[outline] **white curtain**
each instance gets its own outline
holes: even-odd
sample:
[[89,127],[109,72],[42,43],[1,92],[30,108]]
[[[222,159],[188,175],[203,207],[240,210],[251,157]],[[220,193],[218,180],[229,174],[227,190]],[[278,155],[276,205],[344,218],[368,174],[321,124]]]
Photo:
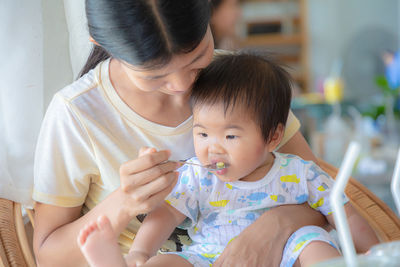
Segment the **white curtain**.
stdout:
[[[88,40],[84,17],[84,0],[67,0],[63,1],[45,0],[0,0],[0,49],[1,53],[0,76],[0,197],[14,200],[28,206],[32,205],[31,196],[33,181],[33,163],[35,146],[41,123],[46,108],[54,93],[73,81],[86,59],[90,46]],[[68,32],[67,22],[70,28]]]
[[2,54],[0,66],[0,166],[0,196],[28,204],[30,203],[30,195],[32,184],[33,157],[35,144],[43,111],[43,46],[42,42],[43,36],[43,27],[41,4],[40,0],[28,0],[24,1],[2,0],[0,4],[0,35],[2,39],[0,43],[0,50]]
[[71,63],[74,76],[76,78],[81,69],[84,65],[90,52],[92,45],[89,40],[89,34],[87,28],[87,21],[85,13],[85,0],[64,0],[64,4],[67,24],[69,32],[69,43],[70,47]]

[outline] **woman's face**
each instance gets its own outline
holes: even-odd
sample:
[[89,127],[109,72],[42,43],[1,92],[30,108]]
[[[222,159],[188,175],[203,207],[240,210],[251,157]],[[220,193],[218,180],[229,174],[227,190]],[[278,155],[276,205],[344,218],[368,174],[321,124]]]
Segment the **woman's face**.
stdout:
[[186,93],[191,87],[199,71],[207,66],[211,62],[213,55],[214,47],[212,35],[209,27],[203,39],[195,49],[189,53],[174,56],[168,64],[160,68],[150,70],[142,69],[138,67],[130,65],[126,62],[122,62],[121,67],[128,77],[134,84],[139,89],[146,92],[152,92],[156,91],[171,95],[180,95]]

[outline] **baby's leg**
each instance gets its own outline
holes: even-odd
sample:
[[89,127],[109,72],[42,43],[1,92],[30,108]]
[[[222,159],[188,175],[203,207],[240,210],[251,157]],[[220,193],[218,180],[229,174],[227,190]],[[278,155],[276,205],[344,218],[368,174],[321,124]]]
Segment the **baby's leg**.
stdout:
[[99,267],[116,266],[118,267],[127,266],[122,254],[118,245],[117,239],[113,230],[110,222],[108,218],[104,216],[100,216],[98,220],[90,223],[85,226],[80,232],[78,236],[78,244],[83,254],[91,267]]
[[340,254],[336,248],[335,248],[331,245],[325,242],[321,241],[314,241],[310,243],[309,243],[302,251],[298,259],[294,265],[294,267],[300,266],[302,267],[306,266],[310,266],[316,263],[320,262],[340,256]]
[[328,232],[321,228],[316,226],[305,226],[293,233],[288,240],[283,252],[283,255],[280,267],[288,267],[309,266],[315,263],[340,256],[335,240],[330,236]]

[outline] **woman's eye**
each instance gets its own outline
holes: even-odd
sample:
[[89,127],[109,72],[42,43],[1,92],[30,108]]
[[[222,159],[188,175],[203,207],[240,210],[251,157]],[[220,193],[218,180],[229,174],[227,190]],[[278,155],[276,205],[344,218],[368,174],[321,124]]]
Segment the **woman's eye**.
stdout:
[[198,134],[202,137],[206,137],[209,136],[205,133],[200,133]]
[[226,138],[226,139],[230,140],[228,139],[234,139],[237,137],[233,135],[227,135]]

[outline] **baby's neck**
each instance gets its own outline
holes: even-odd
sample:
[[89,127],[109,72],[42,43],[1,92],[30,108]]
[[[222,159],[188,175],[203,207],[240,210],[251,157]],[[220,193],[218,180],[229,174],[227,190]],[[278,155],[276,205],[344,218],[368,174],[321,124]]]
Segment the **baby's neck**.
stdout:
[[275,155],[272,153],[271,152],[271,157],[268,157],[268,160],[267,160],[262,164],[259,166],[252,172],[248,175],[240,179],[240,181],[254,182],[259,180],[263,179],[266,175],[271,169],[274,163],[275,159]]

